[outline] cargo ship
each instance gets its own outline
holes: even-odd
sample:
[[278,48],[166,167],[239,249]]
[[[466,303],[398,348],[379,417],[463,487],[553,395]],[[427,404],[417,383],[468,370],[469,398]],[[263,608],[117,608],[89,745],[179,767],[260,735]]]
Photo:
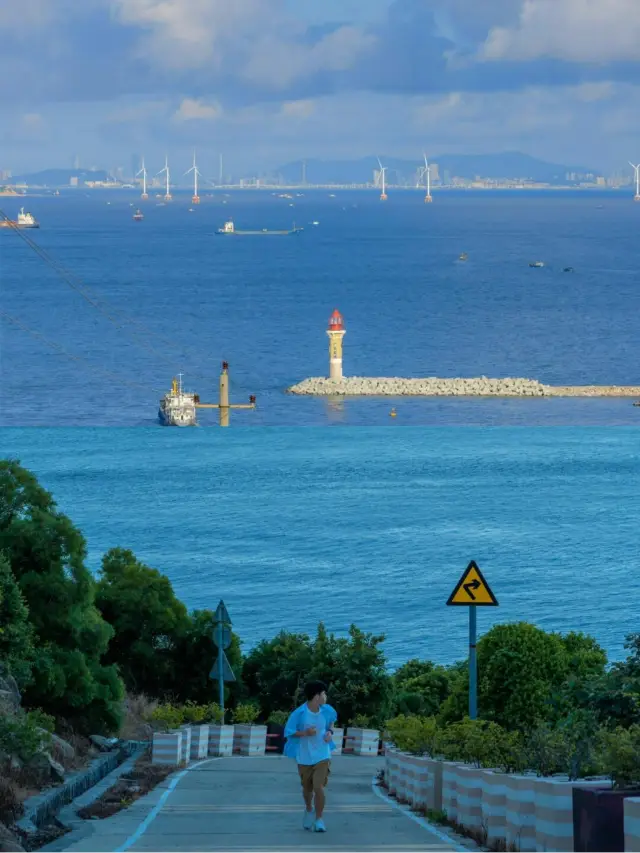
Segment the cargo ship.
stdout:
[[5,228],[17,228],[21,229],[34,228],[40,228],[39,224],[30,212],[25,213],[24,208],[21,208],[18,214],[17,220],[4,220],[0,221],[0,227]]
[[160,402],[158,417],[161,424],[165,426],[177,426],[182,427],[197,426],[197,416],[196,409],[197,395],[184,392],[182,384],[182,374],[180,374],[179,379],[173,378],[171,391],[164,395]]
[[233,220],[228,220],[222,228],[217,229],[216,234],[245,236],[250,235],[292,235],[300,233],[303,229],[295,226],[295,223],[291,230],[270,230],[266,229],[258,230],[236,230]]

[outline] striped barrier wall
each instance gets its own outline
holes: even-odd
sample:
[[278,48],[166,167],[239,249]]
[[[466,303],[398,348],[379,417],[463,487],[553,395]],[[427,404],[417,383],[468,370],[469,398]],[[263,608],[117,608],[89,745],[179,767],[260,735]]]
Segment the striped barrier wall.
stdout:
[[346,731],[345,740],[346,744],[343,749],[343,753],[348,753],[359,756],[373,756],[381,754],[380,745],[380,734],[378,730],[372,730],[350,727]]
[[154,732],[152,743],[152,764],[163,764],[177,766],[182,763],[182,731],[173,731],[171,732]]
[[264,755],[266,751],[266,747],[267,727],[258,725],[245,725],[243,724],[234,726],[233,752],[240,755],[251,756]]
[[427,757],[407,756],[403,760],[406,798],[413,808],[427,810],[442,811],[442,762]]
[[458,765],[453,762],[443,761],[442,778],[442,809],[450,820],[457,821],[459,813],[458,808],[458,780],[457,771]]
[[536,793],[535,784],[537,777],[533,775],[506,775],[506,844],[514,846],[523,853],[530,851],[536,851],[536,826],[535,801]]
[[534,779],[535,795],[535,835],[537,851],[555,851],[555,853],[571,853],[574,849],[573,822],[573,787],[587,788],[592,787],[603,788],[603,779],[590,782],[585,780],[569,781],[565,777],[559,778]]
[[470,829],[477,830],[482,830],[483,820],[482,806],[483,802],[483,784],[482,769],[473,766],[460,764],[456,769],[457,780],[457,822]]
[[205,724],[190,727],[191,734],[190,755],[190,760],[199,760],[208,757],[209,733],[209,726]]
[[345,733],[343,728],[334,728],[333,743],[335,744],[335,748],[332,752],[332,756],[341,755],[343,751],[344,741],[344,735]]
[[640,798],[624,798],[624,826],[625,842],[624,849],[625,853],[638,853],[640,850]]
[[233,754],[234,734],[234,725],[209,725],[208,750],[208,756],[230,756]]
[[389,793],[393,796],[397,796],[400,770],[401,763],[403,756],[398,752],[387,745],[385,749],[385,780]]
[[487,844],[500,845],[506,844],[507,826],[506,814],[507,810],[507,789],[508,776],[496,770],[482,769],[480,773],[482,788],[481,804],[482,818],[482,825],[487,828]]
[[188,764],[190,760],[191,746],[191,739],[192,735],[190,726],[181,726],[180,730],[182,733],[182,745],[181,760],[183,764]]

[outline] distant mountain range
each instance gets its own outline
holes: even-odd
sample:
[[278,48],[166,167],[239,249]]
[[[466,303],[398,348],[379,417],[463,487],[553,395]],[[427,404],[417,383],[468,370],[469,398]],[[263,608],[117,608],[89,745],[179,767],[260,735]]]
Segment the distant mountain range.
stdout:
[[29,185],[53,187],[69,186],[72,177],[78,177],[78,184],[81,185],[86,181],[105,181],[109,180],[110,176],[108,172],[104,170],[66,169],[49,169],[38,172],[13,176],[8,182],[15,185],[23,183]]
[[[519,152],[506,152],[497,154],[471,155],[444,155],[430,157],[430,163],[438,165],[440,178],[444,181],[444,173],[471,180],[478,176],[485,178],[525,178],[536,182],[555,183],[566,183],[566,173],[588,174],[595,171],[584,167],[549,163]],[[275,173],[282,175],[286,182],[301,183],[304,168],[308,184],[345,184],[352,183],[363,184],[372,181],[374,169],[379,169],[377,156],[370,156],[350,161],[317,160],[298,161],[281,166]],[[383,166],[387,167],[388,180],[392,183],[411,180],[423,163],[419,156],[412,160],[379,156]]]

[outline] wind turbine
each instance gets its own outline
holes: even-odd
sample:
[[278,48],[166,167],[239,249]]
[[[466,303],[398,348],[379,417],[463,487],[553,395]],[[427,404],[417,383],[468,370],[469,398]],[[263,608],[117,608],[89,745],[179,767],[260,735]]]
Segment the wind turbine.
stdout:
[[634,170],[636,182],[636,191],[634,199],[636,202],[640,202],[640,165],[635,165],[629,161],[631,166]]
[[147,169],[146,171],[144,156],[142,158],[141,168],[135,177],[142,175],[143,181],[143,190],[141,196],[142,200],[147,200],[149,197],[147,190]]
[[200,204],[200,198],[198,194],[198,176],[202,176],[197,167],[196,162],[196,155],[194,150],[193,160],[193,164],[191,168],[184,175],[190,174],[192,171],[194,175],[194,194],[192,197],[192,204]]
[[166,172],[166,192],[164,197],[165,201],[172,201],[172,196],[170,190],[170,175],[168,163],[168,158],[166,155],[165,160],[165,167],[158,172],[156,176]]
[[380,167],[380,171],[382,183],[380,201],[386,201],[388,197],[386,191],[386,173],[387,167],[383,167],[381,162],[379,158],[377,158]]
[[433,200],[431,194],[430,169],[427,158],[426,153],[423,153],[425,164],[425,168],[424,173],[426,181],[427,193],[425,197],[425,203],[432,203]]

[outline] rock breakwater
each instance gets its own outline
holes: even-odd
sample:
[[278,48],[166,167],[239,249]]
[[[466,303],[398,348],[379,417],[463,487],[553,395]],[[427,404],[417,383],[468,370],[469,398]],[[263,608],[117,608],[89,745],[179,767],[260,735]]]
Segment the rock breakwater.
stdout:
[[549,386],[532,379],[518,378],[416,378],[390,378],[346,377],[340,380],[335,380],[319,377],[306,379],[287,389],[288,393],[300,395],[325,396],[478,396],[513,397],[640,397],[640,386]]

